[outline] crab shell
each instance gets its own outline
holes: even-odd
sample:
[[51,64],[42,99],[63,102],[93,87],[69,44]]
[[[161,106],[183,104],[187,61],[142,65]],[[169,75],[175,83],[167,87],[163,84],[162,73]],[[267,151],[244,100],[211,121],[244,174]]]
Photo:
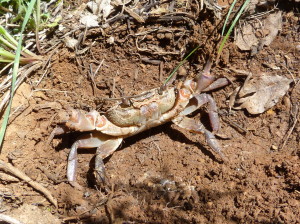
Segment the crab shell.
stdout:
[[186,89],[182,89],[177,92],[176,88],[170,88],[159,95],[157,88],[150,91],[155,93],[150,98],[140,101],[136,100],[131,107],[123,107],[119,105],[116,106],[107,111],[104,115],[100,115],[97,111],[92,111],[87,114],[85,114],[77,110],[72,110],[70,119],[66,122],[66,126],[72,130],[82,131],[90,131],[95,130],[107,135],[121,137],[125,138],[136,134],[153,127],[158,126],[171,120],[177,116],[186,106],[192,96],[191,90]]

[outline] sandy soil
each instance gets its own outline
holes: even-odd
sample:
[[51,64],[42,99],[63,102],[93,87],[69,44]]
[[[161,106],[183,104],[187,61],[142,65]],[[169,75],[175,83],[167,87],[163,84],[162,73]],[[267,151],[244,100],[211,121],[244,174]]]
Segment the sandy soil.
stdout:
[[[289,91],[278,104],[263,114],[252,115],[243,110],[233,110],[229,112],[229,96],[236,87],[242,85],[246,77],[229,69],[233,68],[251,72],[256,75],[265,73],[299,79],[299,44],[299,13],[296,9],[297,3],[285,6],[279,5],[279,10],[283,11],[283,28],[273,42],[251,57],[248,52],[241,52],[234,44],[232,39],[226,44],[218,66],[213,66],[211,73],[218,77],[226,77],[232,81],[231,85],[219,89],[210,93],[216,101],[220,112],[221,128],[218,139],[226,159],[223,160],[209,148],[203,135],[190,133],[170,123],[148,130],[138,135],[125,139],[120,148],[105,161],[109,184],[104,188],[97,185],[93,174],[95,149],[79,149],[77,181],[83,188],[79,190],[69,185],[66,179],[67,156],[71,145],[80,134],[75,132],[57,136],[49,143],[49,136],[57,124],[61,122],[67,107],[88,111],[95,109],[101,112],[106,110],[116,102],[103,99],[124,95],[129,96],[160,86],[185,53],[190,52],[195,46],[202,45],[196,54],[181,68],[179,79],[186,75],[195,75],[201,71],[210,53],[215,60],[214,52],[217,34],[207,38],[218,22],[211,10],[204,10],[193,24],[186,20],[161,22],[153,21],[144,25],[134,22],[120,21],[103,31],[97,28],[89,29],[77,52],[61,44],[52,52],[51,63],[45,76],[37,86],[36,84],[44,71],[39,71],[29,77],[17,91],[12,110],[13,111],[0,158],[9,162],[49,190],[58,201],[58,208],[54,207],[44,196],[30,187],[26,182],[0,174],[1,210],[25,223],[231,223],[299,223],[300,211],[300,127],[298,122],[287,140],[287,135],[293,124],[293,118],[297,104],[299,112],[300,87],[292,83]],[[207,129],[211,130],[208,120],[207,108],[203,107],[194,116],[202,121]],[[152,31],[143,36],[134,35],[160,27],[160,32]],[[279,66],[279,71],[265,66],[265,62]],[[80,29],[72,33],[75,39],[85,31]],[[90,73],[95,71],[100,64],[102,65],[92,81]],[[67,20],[64,25],[71,31],[72,20]],[[28,222],[20,215],[25,211],[30,218]],[[52,38],[58,40],[64,35],[58,32]],[[39,218],[46,215],[50,217],[45,221]],[[111,36],[115,39],[114,43],[108,43]],[[187,9],[190,14],[197,12]],[[51,36],[47,44],[51,45]],[[286,144],[281,147],[286,138]]]

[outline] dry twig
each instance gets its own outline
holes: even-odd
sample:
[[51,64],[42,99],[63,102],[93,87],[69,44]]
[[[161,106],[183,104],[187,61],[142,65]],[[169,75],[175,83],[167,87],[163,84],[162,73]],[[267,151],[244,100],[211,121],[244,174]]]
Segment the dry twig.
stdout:
[[[294,105],[292,105],[291,116],[290,114],[292,123],[293,122],[291,126],[285,136],[284,139],[278,148],[282,150],[285,146],[296,125],[299,119],[299,102],[294,102]],[[300,81],[298,81],[294,87],[295,90],[300,83]]]
[[0,160],[0,170],[1,170],[8,173],[13,175],[24,181],[25,181],[32,187],[36,190],[44,194],[49,201],[56,207],[57,207],[57,201],[51,194],[47,189],[38,183],[34,181],[24,173],[10,164]]
[[14,218],[11,217],[7,215],[1,214],[0,215],[0,220],[2,224],[2,220],[3,221],[7,223],[14,224],[23,224],[23,223]]

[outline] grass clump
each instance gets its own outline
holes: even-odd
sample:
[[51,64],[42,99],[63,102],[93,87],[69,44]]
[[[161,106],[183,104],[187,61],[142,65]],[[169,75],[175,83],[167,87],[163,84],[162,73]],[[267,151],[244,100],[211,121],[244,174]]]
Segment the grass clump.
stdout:
[[[3,95],[1,105],[6,105],[6,107],[2,121],[0,132],[0,147],[2,147],[5,134],[6,130],[11,109],[12,101],[17,85],[16,86],[18,74],[20,64],[32,64],[37,61],[38,62],[43,59],[22,46],[23,38],[23,34],[25,30],[27,24],[32,15],[34,8],[36,4],[36,0],[31,0],[27,6],[25,15],[22,23],[21,28],[19,35],[19,39],[17,40],[2,26],[0,26],[0,62],[5,63],[13,64],[12,72],[11,77],[11,86],[10,91]],[[1,1],[1,6],[5,3],[5,1]],[[19,80],[18,84],[19,86],[22,80]],[[16,1],[12,1],[13,4]]]

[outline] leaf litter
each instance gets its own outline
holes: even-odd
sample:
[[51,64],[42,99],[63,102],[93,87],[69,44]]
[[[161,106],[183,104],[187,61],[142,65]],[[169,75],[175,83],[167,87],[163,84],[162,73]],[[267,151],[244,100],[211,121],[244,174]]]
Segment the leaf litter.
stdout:
[[249,75],[244,84],[236,89],[235,92],[237,95],[235,102],[235,105],[239,105],[232,108],[236,109],[245,109],[251,114],[259,114],[264,112],[272,107],[286,94],[290,87],[290,83],[294,80],[281,76],[277,75],[270,75],[262,74],[264,75],[254,77],[250,79],[251,75]]
[[260,50],[265,46],[269,46],[278,34],[279,30],[281,30],[282,24],[282,11],[276,11],[278,12],[270,13],[269,15],[262,19],[257,18],[253,19],[248,22],[241,28],[237,30],[236,38],[235,43],[240,50],[246,51],[251,50],[252,55],[256,54]]

